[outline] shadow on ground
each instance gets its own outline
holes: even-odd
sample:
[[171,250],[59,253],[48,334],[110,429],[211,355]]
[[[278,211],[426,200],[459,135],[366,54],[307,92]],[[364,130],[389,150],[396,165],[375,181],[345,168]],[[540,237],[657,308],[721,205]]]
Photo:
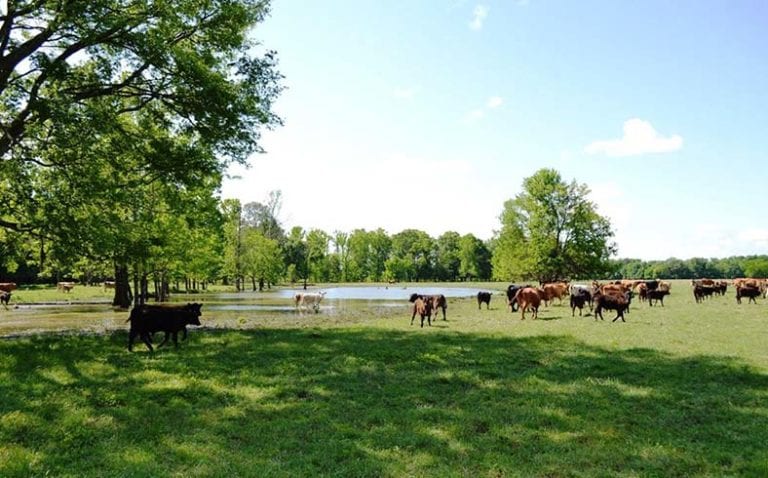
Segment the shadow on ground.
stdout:
[[610,351],[563,337],[502,338],[450,333],[428,334],[375,330],[277,330],[197,331],[177,350],[125,352],[125,332],[104,336],[48,336],[0,341],[0,475],[180,476],[602,476],[766,476],[768,468],[768,376],[735,360],[709,356],[677,358],[652,350]]

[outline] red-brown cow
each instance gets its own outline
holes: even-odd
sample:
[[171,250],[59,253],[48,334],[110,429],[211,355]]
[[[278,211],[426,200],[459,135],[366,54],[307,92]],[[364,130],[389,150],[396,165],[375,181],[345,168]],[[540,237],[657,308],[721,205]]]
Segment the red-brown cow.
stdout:
[[519,306],[521,313],[521,320],[525,320],[525,311],[529,308],[533,311],[533,319],[537,319],[538,315],[538,310],[542,300],[543,290],[530,287],[526,287],[518,291],[515,297],[515,299]]

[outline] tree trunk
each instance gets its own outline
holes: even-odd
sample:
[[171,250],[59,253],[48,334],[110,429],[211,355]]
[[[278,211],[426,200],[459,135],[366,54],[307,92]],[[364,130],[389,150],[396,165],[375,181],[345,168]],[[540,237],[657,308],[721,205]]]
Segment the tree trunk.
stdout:
[[131,290],[129,282],[129,274],[127,266],[124,264],[119,264],[115,263],[115,291],[112,306],[126,309],[130,307],[132,298],[131,295]]

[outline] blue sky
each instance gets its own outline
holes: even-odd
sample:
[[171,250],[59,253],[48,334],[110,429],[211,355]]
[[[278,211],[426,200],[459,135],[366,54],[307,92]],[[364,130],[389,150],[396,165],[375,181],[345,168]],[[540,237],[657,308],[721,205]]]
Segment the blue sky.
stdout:
[[600,213],[611,219],[620,256],[650,259],[709,257],[768,253],[768,224],[762,213],[768,177],[768,1],[473,1],[451,0],[329,1],[273,0],[271,15],[253,33],[265,48],[277,50],[286,89],[274,107],[286,125],[263,136],[264,154],[251,157],[249,169],[233,168],[230,173],[241,178],[224,181],[222,196],[263,202],[271,190],[283,191],[283,225],[334,231],[383,228],[392,235],[406,228],[421,229],[435,237],[449,230],[488,239],[498,228],[503,202],[519,193],[523,179],[544,167],[557,169],[565,179],[587,184]]

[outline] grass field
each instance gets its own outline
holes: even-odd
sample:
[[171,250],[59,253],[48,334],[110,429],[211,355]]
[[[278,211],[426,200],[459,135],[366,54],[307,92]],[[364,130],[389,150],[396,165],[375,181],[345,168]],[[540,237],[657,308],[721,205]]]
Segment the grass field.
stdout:
[[408,306],[372,313],[363,306],[326,313],[252,319],[226,314],[203,314],[207,328],[190,331],[190,339],[178,349],[126,352],[124,329],[103,334],[48,334],[0,340],[0,476],[281,476],[465,476],[469,477],[534,476],[682,476],[768,476],[768,310],[765,303],[736,305],[734,294],[695,304],[688,284],[676,283],[663,308],[634,303],[626,323],[572,316],[568,306],[550,305],[535,322],[506,312],[501,294],[494,296],[490,310],[478,310],[474,299],[449,300],[448,321],[439,320],[430,327],[410,326]]

